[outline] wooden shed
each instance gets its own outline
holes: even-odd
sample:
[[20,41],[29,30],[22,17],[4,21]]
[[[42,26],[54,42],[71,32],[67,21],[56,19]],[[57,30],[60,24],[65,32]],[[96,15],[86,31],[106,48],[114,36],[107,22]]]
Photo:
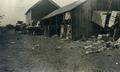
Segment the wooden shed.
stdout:
[[60,8],[54,11],[46,16],[42,18],[42,20],[46,28],[45,31],[51,32],[52,27],[50,28],[51,24],[52,25],[56,27],[54,30],[55,31],[54,34],[57,34],[61,36],[59,37],[63,37],[67,39],[71,39],[75,40],[79,39],[83,37],[91,37],[89,36],[94,35],[98,32],[95,31],[99,30],[99,26],[94,24],[93,22],[92,24],[92,20],[93,12],[98,10],[101,11],[108,11],[106,12],[116,10],[116,11],[120,10],[120,8],[119,4],[120,0],[81,0],[76,2],[75,2],[62,8]]
[[26,16],[26,23],[30,25],[32,25],[33,23],[37,23],[36,22],[41,20],[41,18],[45,16],[55,10],[59,8],[59,6],[51,0],[40,0],[29,9],[28,10],[25,14]]

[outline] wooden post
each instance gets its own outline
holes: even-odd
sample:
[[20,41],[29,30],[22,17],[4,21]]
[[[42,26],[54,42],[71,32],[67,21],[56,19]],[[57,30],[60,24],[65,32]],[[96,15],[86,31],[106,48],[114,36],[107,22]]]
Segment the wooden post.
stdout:
[[56,28],[56,35],[57,33],[57,21],[58,23],[57,19],[57,15],[56,17],[56,26],[55,24]]

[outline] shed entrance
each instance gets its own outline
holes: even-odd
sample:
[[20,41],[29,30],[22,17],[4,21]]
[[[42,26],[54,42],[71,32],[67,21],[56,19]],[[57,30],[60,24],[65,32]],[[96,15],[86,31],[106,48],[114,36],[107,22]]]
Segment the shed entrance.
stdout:
[[64,15],[63,21],[63,25],[61,25],[61,31],[60,36],[61,38],[72,39],[72,24],[71,20],[72,22],[71,17],[71,13],[70,12],[66,12]]

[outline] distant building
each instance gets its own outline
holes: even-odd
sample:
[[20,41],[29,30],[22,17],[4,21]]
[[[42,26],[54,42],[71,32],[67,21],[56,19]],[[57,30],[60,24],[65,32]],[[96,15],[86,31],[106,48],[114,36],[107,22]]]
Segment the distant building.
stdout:
[[120,9],[120,0],[83,0],[85,1],[82,0],[78,1],[64,7],[58,9],[54,11],[46,16],[42,18],[42,22],[44,25],[44,30],[45,28],[44,33],[45,35],[50,36],[56,34],[57,34],[62,37],[69,39],[71,39],[75,40],[79,39],[83,37],[90,37],[90,36],[95,34],[97,30],[98,27],[99,29],[99,26],[94,24],[93,22],[92,24],[92,18],[94,11],[105,11],[107,12],[115,10],[115,11],[119,11]]
[[42,17],[46,16],[46,15],[55,10],[59,8],[60,7],[51,0],[41,0],[39,1],[29,9],[28,10],[25,14],[26,16],[26,21],[27,25],[33,25],[37,23],[37,21],[40,21]]

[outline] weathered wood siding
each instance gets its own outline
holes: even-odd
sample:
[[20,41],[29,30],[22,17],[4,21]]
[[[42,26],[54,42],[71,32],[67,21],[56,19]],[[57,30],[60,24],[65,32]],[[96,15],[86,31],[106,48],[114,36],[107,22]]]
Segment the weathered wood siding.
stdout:
[[72,12],[72,27],[73,31],[72,29],[73,40],[79,39],[84,36],[84,37],[88,37],[94,34],[95,34],[95,31],[97,34],[96,30],[100,28],[96,28],[97,26],[91,22],[92,20],[91,21],[92,17],[93,11],[99,10],[103,11],[107,11],[120,10],[120,3],[119,5],[120,1],[120,0],[112,0],[112,3],[110,8],[110,4],[108,0],[88,0],[87,2],[79,6],[70,12]]
[[32,15],[31,10],[27,13],[26,18],[26,22],[27,26],[29,23],[31,26],[32,21],[32,17],[31,13]]
[[32,9],[33,13],[32,16],[33,14],[33,19],[37,19],[38,20],[50,13],[58,8],[59,7],[57,7],[50,2],[46,0],[43,0],[39,5]]
[[29,10],[28,11],[26,14],[26,20],[27,24],[32,24],[32,21],[35,20],[41,20],[41,18],[42,18],[53,11],[59,8],[58,6],[52,3],[48,0],[43,0],[39,2],[38,1],[38,5],[37,3],[33,6],[34,7]]
[[[95,10],[102,10],[106,11],[112,9],[110,10],[120,10],[120,0],[111,0],[112,2],[110,6],[110,1],[109,3],[110,0],[87,0],[91,2],[92,9]],[[111,8],[109,7],[111,6]]]
[[82,37],[86,37],[90,35],[92,35],[93,30],[92,32],[91,18],[91,9],[90,4],[91,3],[88,2],[84,3],[78,7],[73,10],[72,11],[72,33],[73,37],[72,35],[73,39],[73,40],[80,39]]

